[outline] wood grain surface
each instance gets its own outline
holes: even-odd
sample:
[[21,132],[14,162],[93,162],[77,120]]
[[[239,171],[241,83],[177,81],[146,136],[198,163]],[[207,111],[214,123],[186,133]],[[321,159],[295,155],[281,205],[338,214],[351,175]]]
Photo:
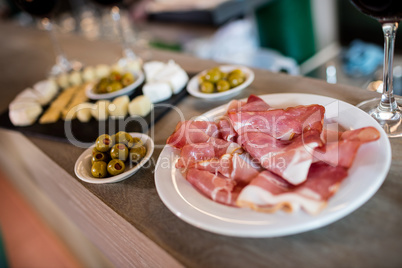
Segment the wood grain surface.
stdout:
[[[355,212],[332,224],[309,232],[284,237],[255,239],[230,237],[209,233],[183,222],[166,208],[156,192],[154,181],[154,165],[167,138],[174,129],[179,119],[177,113],[171,111],[150,130],[157,146],[152,157],[151,166],[142,169],[132,177],[119,183],[99,185],[88,184],[80,181],[74,175],[75,160],[85,150],[69,144],[26,136],[26,142],[37,149],[32,149],[30,156],[34,158],[37,153],[52,170],[59,170],[59,175],[46,171],[43,176],[32,175],[39,187],[77,224],[103,252],[110,252],[106,257],[119,266],[132,263],[134,257],[138,266],[153,266],[167,261],[165,267],[181,265],[190,267],[402,267],[402,227],[402,139],[392,139],[392,165],[384,184],[372,198]],[[51,48],[45,33],[4,23],[0,27],[0,32],[7,38],[0,43],[0,61],[9,64],[0,79],[4,89],[0,93],[0,108],[5,108],[18,92],[44,78],[52,63],[52,56],[47,53]],[[253,94],[288,93],[312,93],[340,99],[353,105],[377,95],[350,86],[328,84],[324,81],[273,73],[263,70],[255,70],[255,80],[249,88],[235,98],[241,98]],[[113,63],[120,55],[118,44],[104,41],[88,41],[76,36],[62,35],[61,40],[67,55],[91,65],[101,63]],[[162,60],[174,59],[188,72],[193,73],[215,66],[215,62],[198,59],[188,55],[152,50],[153,59]],[[205,101],[189,96],[177,106],[184,114],[186,119],[199,115],[228,101]],[[109,224],[98,218],[107,210]],[[16,139],[18,133],[7,133],[8,139]],[[135,242],[124,237],[133,232]],[[34,169],[33,164],[25,159],[24,165]],[[51,180],[58,183],[52,186],[46,185]],[[23,148],[11,149],[23,154]],[[84,223],[93,224],[92,231]],[[33,161],[43,170],[43,164]],[[88,215],[80,214],[84,210]],[[122,230],[116,232],[116,226]],[[63,195],[55,194],[63,191]],[[56,187],[59,182],[62,187]],[[154,262],[148,263],[151,258]]]

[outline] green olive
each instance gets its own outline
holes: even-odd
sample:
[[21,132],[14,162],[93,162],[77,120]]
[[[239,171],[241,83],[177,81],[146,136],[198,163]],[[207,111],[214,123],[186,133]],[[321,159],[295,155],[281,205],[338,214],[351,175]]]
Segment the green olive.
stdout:
[[201,75],[203,76],[199,76],[198,79],[198,83],[200,84],[206,81],[205,75]]
[[203,93],[213,93],[214,91],[214,85],[210,82],[206,81],[202,83],[201,83],[200,87],[200,91]]
[[108,79],[107,78],[103,78],[96,84],[95,88],[95,92],[97,93],[101,93],[100,94],[106,93],[106,88],[109,83]]
[[125,87],[131,84],[135,81],[134,75],[131,73],[126,73],[122,76],[121,81],[122,85]]
[[205,79],[210,82],[213,83],[215,83],[221,79],[222,75],[221,70],[220,72],[219,68],[215,68],[208,70],[205,76]]
[[226,91],[230,89],[230,85],[228,81],[224,80],[219,80],[216,85],[217,90],[218,92],[222,92]]
[[110,136],[108,134],[104,134],[100,136],[99,136],[96,141],[96,145],[95,148],[100,152],[105,152],[109,150],[113,145],[113,143]]
[[108,158],[108,155],[104,153],[100,152],[99,152],[94,155],[93,156],[91,160],[91,162],[92,164],[97,161],[102,161],[107,162]]
[[130,151],[130,159],[133,163],[137,163],[141,161],[144,157],[146,154],[147,150],[145,146],[141,145],[142,146],[133,147]]
[[108,163],[107,168],[108,173],[113,176],[118,175],[124,172],[125,168],[125,166],[124,162],[118,159],[113,159]]
[[111,93],[111,92],[115,92],[122,89],[123,87],[123,85],[118,81],[114,81],[109,84],[108,84],[106,88],[106,92]]
[[132,137],[132,140],[128,142],[127,147],[128,145],[128,148],[138,147],[139,146],[143,145],[143,144],[140,138],[136,137]]
[[96,147],[93,147],[92,152],[92,156],[96,156],[94,155],[101,152],[97,150]]
[[117,71],[112,71],[109,76],[109,79],[113,81],[120,81],[122,77],[122,75]]
[[121,143],[117,143],[119,144],[115,144],[110,151],[110,155],[112,159],[119,159],[123,161],[124,161],[127,159],[128,155],[128,149],[125,144]]
[[91,173],[93,174],[91,175],[97,178],[103,178],[107,176],[107,166],[106,162],[102,161],[97,161],[92,164]]
[[244,78],[245,75],[244,74],[242,70],[240,69],[236,69],[232,71],[227,75],[231,76],[229,75],[237,75]]
[[231,88],[236,87],[243,83],[244,82],[244,78],[236,74],[233,74],[228,77],[228,81],[230,85]]
[[119,131],[121,132],[116,133],[114,139],[115,139],[115,143],[124,143],[127,147],[130,141],[131,143],[133,139],[132,136],[128,133],[123,131]]

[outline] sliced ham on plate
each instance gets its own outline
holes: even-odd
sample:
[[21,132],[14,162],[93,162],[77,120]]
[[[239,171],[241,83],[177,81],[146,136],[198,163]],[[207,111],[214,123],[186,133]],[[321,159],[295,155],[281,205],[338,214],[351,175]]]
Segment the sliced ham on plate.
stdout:
[[268,171],[263,171],[255,178],[243,189],[238,197],[236,204],[241,207],[248,207],[258,211],[267,212],[274,212],[280,209],[289,212],[297,211],[301,208],[310,214],[314,215],[318,213],[325,207],[328,200],[337,190],[341,182],[347,175],[346,169],[342,167],[334,167],[322,162],[316,162],[311,167],[306,182],[298,186],[291,185],[280,177]]
[[236,112],[230,111],[228,115],[236,132],[240,135],[249,132],[260,132],[268,134],[277,139],[286,140],[290,140],[294,137],[301,134],[305,131],[311,129],[321,132],[323,128],[323,123],[325,108],[320,105],[310,105],[306,106],[301,106],[291,107],[284,109],[270,109],[266,111],[258,111],[254,112],[248,111],[244,111]]
[[333,132],[327,134],[327,142],[323,147],[317,148],[314,152],[315,161],[322,161],[331,165],[336,166],[341,166],[346,168],[350,168],[354,160],[358,150],[362,144],[378,140],[380,137],[380,133],[376,128],[372,127],[367,127],[358,129],[354,130],[350,130],[343,132]]
[[255,95],[250,95],[246,102],[243,101],[233,100],[228,104],[227,113],[231,112],[246,111],[253,112],[262,111],[266,111],[271,108],[269,104],[267,104],[264,100],[259,97]]
[[187,180],[199,191],[214,201],[221,203],[226,205],[235,206],[237,198],[242,188],[236,185],[234,181],[218,173],[214,174],[208,171],[192,168],[187,171]]
[[176,148],[181,149],[184,145],[188,144],[197,143],[207,142],[210,137],[216,138],[220,138],[220,133],[217,125],[215,122],[205,121],[182,121],[178,123],[174,132],[167,140],[167,144],[168,144]]
[[196,162],[192,167],[201,170],[205,170],[215,174],[219,173],[224,176],[233,180],[238,184],[243,185],[248,184],[252,179],[258,175],[259,171],[259,166],[254,165],[248,161],[244,159],[241,155],[237,154],[226,154],[218,158],[213,158],[208,160]]
[[192,164],[200,161],[207,160],[215,158],[219,158],[226,154],[242,153],[243,149],[236,143],[231,142],[220,139],[209,137],[208,142],[198,143],[193,143],[184,145],[180,153],[180,157],[177,162],[176,165],[177,168],[182,168],[191,166]]
[[296,185],[302,183],[306,180],[310,166],[313,161],[313,152],[315,148],[322,145],[322,143],[319,132],[315,130],[310,130],[289,141],[278,140],[268,134],[260,132],[249,132],[242,135],[238,139],[239,144],[254,158],[258,160],[262,167],[282,177],[291,184]]

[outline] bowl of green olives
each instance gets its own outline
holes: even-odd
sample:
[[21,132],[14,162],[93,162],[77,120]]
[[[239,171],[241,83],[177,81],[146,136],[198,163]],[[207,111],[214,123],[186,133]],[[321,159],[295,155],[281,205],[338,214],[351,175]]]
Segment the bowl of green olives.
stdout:
[[145,77],[142,71],[128,72],[123,72],[113,71],[107,76],[102,78],[95,83],[93,87],[89,87],[86,92],[87,97],[94,100],[105,99],[111,99],[123,95],[129,95],[139,86],[143,83]]
[[202,71],[190,80],[187,86],[187,91],[193,96],[200,98],[217,100],[226,99],[234,96],[240,93],[244,89],[251,84],[254,79],[254,74],[252,70],[244,66],[228,65],[222,65]]
[[137,172],[150,158],[154,149],[154,144],[152,140],[148,135],[141,133],[129,133],[121,131],[113,135],[103,134],[98,137],[94,145],[83,152],[76,162],[75,167],[75,173],[78,178],[86,182],[98,184],[118,182],[128,178]]

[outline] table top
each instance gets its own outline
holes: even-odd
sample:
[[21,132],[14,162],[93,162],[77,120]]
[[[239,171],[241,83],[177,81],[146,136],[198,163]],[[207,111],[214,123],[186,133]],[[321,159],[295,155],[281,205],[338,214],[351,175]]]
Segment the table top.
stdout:
[[[115,184],[94,185],[79,181],[74,174],[74,165],[77,158],[85,150],[69,144],[33,137],[27,137],[29,141],[52,160],[54,164],[66,172],[69,180],[77,181],[81,187],[94,196],[100,205],[105,205],[119,215],[127,222],[180,264],[189,267],[270,267],[274,266],[289,267],[295,266],[326,267],[350,266],[357,267],[376,267],[380,266],[397,267],[402,265],[402,258],[400,251],[402,244],[402,173],[402,139],[391,139],[392,153],[392,164],[386,179],[376,194],[366,203],[354,212],[338,221],[329,225],[312,231],[290,236],[271,238],[237,238],[214,234],[199,229],[182,221],[167,209],[160,199],[155,188],[154,177],[154,166],[163,146],[156,146],[151,162],[153,166],[141,170],[131,178]],[[4,38],[0,44],[0,61],[8,67],[2,69],[0,99],[0,109],[4,110],[18,92],[44,78],[53,62],[50,43],[45,33],[31,28],[24,28],[8,23],[0,23],[0,32]],[[377,94],[353,87],[328,84],[324,81],[254,69],[255,79],[249,88],[235,98],[243,98],[251,94],[290,93],[312,93],[339,99],[354,105]],[[115,62],[120,55],[120,48],[118,44],[107,41],[89,41],[74,35],[60,35],[60,41],[67,55],[71,58],[78,59],[89,65]],[[215,66],[215,62],[197,59],[189,55],[152,50],[152,59],[163,60],[173,59],[189,73],[195,73],[204,69]],[[185,114],[188,120],[228,101],[205,101],[188,96],[176,106]],[[179,120],[174,112],[168,112],[152,129],[155,145],[163,145]],[[99,247],[103,246],[101,241],[97,241]]]

